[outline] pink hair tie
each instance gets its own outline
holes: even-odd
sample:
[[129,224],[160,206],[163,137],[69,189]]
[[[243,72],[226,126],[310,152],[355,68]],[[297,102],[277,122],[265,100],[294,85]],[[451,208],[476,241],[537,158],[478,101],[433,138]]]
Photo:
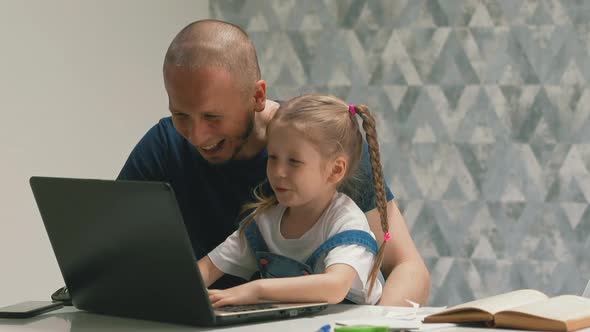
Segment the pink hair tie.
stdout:
[[387,233],[384,233],[384,242],[388,242],[391,238],[391,236],[389,232],[385,232]]
[[355,105],[353,104],[349,104],[349,112],[353,115],[357,114],[356,113]]

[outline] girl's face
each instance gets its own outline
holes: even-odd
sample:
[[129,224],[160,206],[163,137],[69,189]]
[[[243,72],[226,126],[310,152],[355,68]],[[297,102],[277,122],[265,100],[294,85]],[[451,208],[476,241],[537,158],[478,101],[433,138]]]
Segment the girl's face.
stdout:
[[278,201],[283,205],[290,207],[302,206],[315,201],[322,201],[327,198],[331,198],[337,185],[330,180],[330,164],[324,160],[316,146],[312,143],[298,130],[282,123],[276,122],[269,127],[267,148],[268,152],[267,171],[267,176]]

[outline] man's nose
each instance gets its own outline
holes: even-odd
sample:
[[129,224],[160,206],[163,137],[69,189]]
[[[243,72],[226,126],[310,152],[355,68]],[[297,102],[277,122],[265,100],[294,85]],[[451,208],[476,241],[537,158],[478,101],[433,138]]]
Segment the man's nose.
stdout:
[[212,144],[211,140],[212,136],[211,132],[210,127],[207,122],[202,119],[194,119],[191,124],[190,129],[188,134],[188,138],[191,143],[196,146],[201,146],[209,144]]

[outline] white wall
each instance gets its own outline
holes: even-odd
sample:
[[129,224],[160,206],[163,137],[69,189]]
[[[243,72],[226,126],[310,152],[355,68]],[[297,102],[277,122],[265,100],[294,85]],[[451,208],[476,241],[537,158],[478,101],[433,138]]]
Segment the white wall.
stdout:
[[38,175],[97,178],[115,178],[131,149],[148,128],[167,113],[167,100],[161,77],[161,66],[166,48],[176,33],[190,21],[208,17],[208,1],[186,0],[1,0],[0,5],[0,280],[0,306],[23,300],[46,300],[54,290],[64,284],[36,207],[28,182],[29,176]]

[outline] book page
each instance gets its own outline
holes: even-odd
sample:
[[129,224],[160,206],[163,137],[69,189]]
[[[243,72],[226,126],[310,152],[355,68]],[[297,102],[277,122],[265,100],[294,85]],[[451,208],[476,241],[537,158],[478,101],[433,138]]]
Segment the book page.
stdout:
[[[564,295],[537,302],[511,309],[507,312],[520,313],[540,317],[563,322],[586,319],[590,322],[590,299],[572,295]],[[503,314],[502,312],[498,316]]]
[[493,315],[497,312],[521,306],[527,304],[539,301],[546,300],[548,297],[544,294],[538,291],[530,289],[523,289],[502,294],[482,299],[469,302],[450,308],[442,313],[458,312],[466,309],[470,309],[474,308],[482,310]]

